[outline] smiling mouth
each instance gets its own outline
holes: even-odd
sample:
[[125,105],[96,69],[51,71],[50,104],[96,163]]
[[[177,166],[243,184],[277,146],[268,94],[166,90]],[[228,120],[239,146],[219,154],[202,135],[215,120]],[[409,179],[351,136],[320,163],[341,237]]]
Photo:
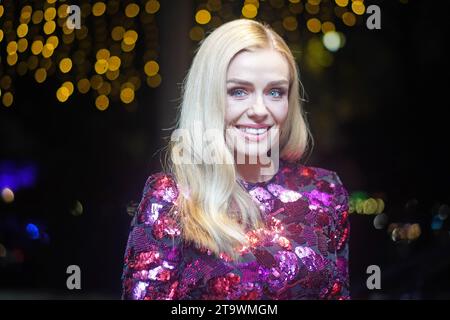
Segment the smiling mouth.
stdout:
[[259,136],[257,135],[262,135],[268,132],[268,131],[272,126],[265,127],[261,128],[257,128],[242,126],[236,126],[237,129],[247,134],[252,135]]

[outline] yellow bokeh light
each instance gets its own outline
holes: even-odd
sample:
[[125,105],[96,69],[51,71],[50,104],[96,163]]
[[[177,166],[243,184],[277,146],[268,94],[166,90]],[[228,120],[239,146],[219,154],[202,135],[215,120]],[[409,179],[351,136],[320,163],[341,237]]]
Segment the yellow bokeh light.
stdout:
[[153,76],[157,74],[159,70],[159,64],[155,61],[149,61],[145,64],[144,69],[144,70],[147,76]]
[[3,5],[0,5],[0,17],[2,17],[4,12],[4,8]]
[[54,32],[56,28],[56,23],[53,21],[47,21],[44,25],[43,29],[44,29],[45,34],[49,35],[50,34]]
[[206,24],[211,20],[211,16],[210,12],[204,9],[202,9],[198,11],[195,16],[195,19],[198,24]]
[[121,46],[122,51],[127,52],[129,52],[133,50],[135,46],[134,42],[132,45],[128,45],[123,42],[122,41]]
[[64,102],[68,99],[70,95],[69,93],[69,89],[66,87],[63,86],[57,89],[56,96],[57,98],[60,102]]
[[299,14],[303,12],[303,5],[300,3],[291,3],[289,6],[289,11],[290,11],[294,14]]
[[24,6],[21,10],[21,18],[25,19],[29,19],[31,15],[32,11],[32,7],[29,5]]
[[355,14],[359,15],[363,15],[365,12],[365,6],[363,2],[358,0],[352,2],[352,9]]
[[35,72],[35,79],[38,83],[42,83],[46,80],[47,74],[47,72],[45,68],[38,68]]
[[251,19],[256,17],[258,12],[258,11],[257,7],[253,4],[245,4],[243,7],[241,12],[244,17],[249,18]]
[[50,7],[46,9],[44,13],[44,17],[46,21],[50,21],[55,19],[56,15],[56,9],[54,7]]
[[53,50],[55,50],[57,46],[58,48],[59,42],[58,37],[56,36],[52,36],[47,39],[47,44],[51,46],[52,46]]
[[155,13],[159,10],[160,6],[160,3],[158,1],[154,0],[150,0],[146,3],[145,7],[145,11],[150,14],[154,14]]
[[59,40],[57,36],[50,36],[47,40],[46,42],[47,44],[51,44],[53,46],[53,50],[56,49],[59,44]]
[[121,86],[121,90],[123,90],[125,88],[129,88],[133,90],[134,91],[136,91],[136,87],[134,83],[130,81],[128,81],[124,83]]
[[132,18],[136,17],[139,13],[140,9],[138,5],[134,3],[131,3],[127,5],[125,9],[125,14],[128,18]]
[[195,26],[190,30],[189,35],[190,39],[194,41],[199,41],[203,39],[205,35],[204,29],[202,27],[198,26]]
[[69,35],[73,34],[75,29],[72,29],[68,27],[66,23],[64,23],[62,27],[62,30],[64,34],[63,36],[65,35]]
[[60,67],[61,72],[65,73],[69,72],[72,68],[72,60],[69,58],[64,58],[60,61],[59,65],[59,69]]
[[28,25],[26,24],[20,24],[17,29],[17,36],[21,38],[26,36],[28,32]]
[[156,75],[151,77],[147,77],[146,82],[149,87],[154,88],[158,87],[161,83],[161,78],[160,74],[158,74]]
[[342,19],[345,25],[346,24],[348,26],[354,26],[356,22],[356,18],[354,14],[350,12],[347,12],[342,15]]
[[13,41],[9,42],[6,49],[8,54],[10,55],[15,53],[17,51],[18,47],[18,45],[16,41]]
[[308,0],[308,3],[312,5],[319,5],[321,1],[322,0]]
[[77,84],[78,91],[83,94],[87,93],[89,91],[90,87],[90,81],[88,79],[84,78],[82,79],[80,79]]
[[107,109],[109,105],[109,98],[105,95],[100,95],[96,98],[95,102],[96,108],[101,111],[103,111]]
[[99,59],[95,64],[95,71],[99,74],[103,74],[107,72],[108,68],[108,61],[104,59]]
[[308,2],[305,6],[307,12],[310,14],[314,15],[318,13],[320,9],[321,8],[317,5],[314,5],[309,3]]
[[44,68],[48,71],[53,64],[51,59],[47,58],[40,60],[40,66]]
[[98,88],[100,88],[103,83],[103,80],[101,76],[97,74],[91,77],[90,84],[93,89],[98,90]]
[[131,78],[130,76],[129,82],[133,84],[134,88],[133,87],[134,91],[140,90],[139,89],[141,85],[141,81],[140,78],[136,76],[132,76]]
[[68,89],[69,95],[72,95],[74,90],[74,86],[72,82],[68,81],[67,81],[62,84],[62,87],[64,87]]
[[125,33],[125,29],[121,26],[117,26],[113,28],[111,32],[111,36],[113,40],[118,41],[122,40],[124,33]]
[[106,60],[107,59],[110,57],[110,53],[108,49],[103,49],[105,48],[98,50],[96,54],[96,58],[97,60],[104,59]]
[[296,17],[290,16],[288,16],[283,19],[283,26],[286,30],[291,31],[293,31],[297,29],[297,25],[298,26]]
[[121,101],[127,104],[132,102],[134,99],[134,91],[132,88],[126,87],[127,88],[123,88],[120,93],[120,97]]
[[259,9],[259,0],[245,0],[244,2],[244,6],[246,4],[254,4],[252,5],[256,6],[257,9]]
[[7,57],[7,61],[8,65],[12,66],[16,64],[18,59],[18,57],[17,53],[12,53],[14,54],[9,54]]
[[75,37],[75,34],[73,33],[69,34],[64,34],[62,38],[62,39],[65,44],[69,44],[73,42]]
[[0,43],[3,39],[3,34],[4,36],[3,31],[3,30],[0,29]]
[[110,56],[112,57],[108,58],[108,70],[115,71],[119,69],[121,64],[121,61],[119,57],[117,56]]
[[59,18],[64,18],[68,16],[67,10],[68,6],[67,4],[61,4],[58,9],[57,13]]
[[34,55],[33,55],[28,58],[27,63],[29,69],[32,70],[36,69],[38,65],[38,58]]
[[22,38],[18,40],[18,52],[22,52],[21,53],[25,51],[28,47],[28,40],[26,38]]
[[41,53],[43,48],[43,42],[40,40],[36,40],[32,43],[31,50],[34,55],[37,55]]
[[34,12],[33,12],[32,16],[32,20],[34,24],[38,24],[42,22],[44,15],[42,10],[38,10]]
[[42,56],[46,58],[48,58],[52,55],[54,51],[54,47],[53,44],[49,43],[48,43],[44,45],[42,51]]
[[3,76],[0,81],[0,87],[4,89],[9,89],[11,85],[12,80],[10,76],[6,75],[7,76]]
[[336,4],[341,7],[346,7],[348,4],[348,0],[335,0]]
[[106,6],[105,3],[101,2],[96,2],[92,7],[92,12],[94,16],[100,16],[104,14],[106,10]]
[[109,68],[109,69],[106,73],[107,80],[108,79],[112,81],[118,78],[118,77],[120,73],[118,69],[113,71]]
[[138,35],[136,31],[132,30],[127,30],[129,31],[126,31],[123,37],[123,41],[125,45],[130,46],[134,44],[137,40],[138,39]]
[[76,30],[75,32],[77,39],[81,40],[85,38],[88,34],[88,29],[85,25],[81,26],[81,28]]
[[7,92],[3,95],[2,99],[3,105],[7,107],[10,107],[12,105],[14,98],[11,92]]
[[[221,0],[208,0],[206,6],[207,9],[212,12],[216,12],[221,10],[222,6]],[[244,4],[250,1],[258,3],[258,7],[259,5],[258,0],[246,0]]]
[[322,23],[322,31],[324,34],[330,31],[335,31],[336,28],[335,27],[334,23],[329,21],[325,21],[327,22]]
[[321,23],[319,19],[315,18],[312,18],[307,21],[307,26],[308,30],[314,33],[317,33],[321,31]]
[[105,81],[104,81],[101,87],[97,90],[100,95],[109,95],[109,94],[111,91],[111,84],[109,82]]

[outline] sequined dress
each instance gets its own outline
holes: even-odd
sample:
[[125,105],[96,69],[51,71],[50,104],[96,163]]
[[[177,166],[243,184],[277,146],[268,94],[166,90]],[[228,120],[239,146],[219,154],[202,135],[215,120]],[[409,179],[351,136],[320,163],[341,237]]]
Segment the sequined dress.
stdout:
[[334,171],[281,160],[278,172],[270,181],[255,183],[241,181],[259,207],[266,227],[246,233],[251,245],[241,252],[243,260],[236,263],[224,254],[217,257],[208,250],[198,249],[182,240],[179,226],[176,220],[167,214],[178,196],[178,189],[172,175],[161,172],[151,175],[145,185],[142,198],[132,222],[124,257],[124,267],[122,277],[122,299],[175,300],[242,300],[349,299],[348,244],[350,229],[348,215],[348,194],[339,177]]

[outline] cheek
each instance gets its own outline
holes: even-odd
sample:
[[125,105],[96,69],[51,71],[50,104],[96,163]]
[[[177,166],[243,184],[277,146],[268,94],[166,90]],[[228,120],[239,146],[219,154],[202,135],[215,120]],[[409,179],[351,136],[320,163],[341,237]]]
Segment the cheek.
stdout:
[[287,119],[288,113],[288,101],[285,102],[276,104],[271,106],[270,110],[275,122],[281,126],[285,121]]
[[225,110],[225,122],[227,125],[231,123],[236,122],[242,114],[244,109],[243,108],[239,102],[233,101],[228,100],[227,103]]

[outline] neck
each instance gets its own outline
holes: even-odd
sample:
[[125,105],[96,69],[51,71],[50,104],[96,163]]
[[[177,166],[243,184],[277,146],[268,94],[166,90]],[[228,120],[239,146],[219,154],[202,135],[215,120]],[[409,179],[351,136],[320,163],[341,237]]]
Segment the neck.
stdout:
[[278,169],[274,165],[272,160],[267,164],[261,162],[259,156],[256,164],[250,164],[247,155],[244,164],[236,164],[236,169],[239,177],[244,180],[248,182],[253,183],[269,181],[276,173],[275,169]]

